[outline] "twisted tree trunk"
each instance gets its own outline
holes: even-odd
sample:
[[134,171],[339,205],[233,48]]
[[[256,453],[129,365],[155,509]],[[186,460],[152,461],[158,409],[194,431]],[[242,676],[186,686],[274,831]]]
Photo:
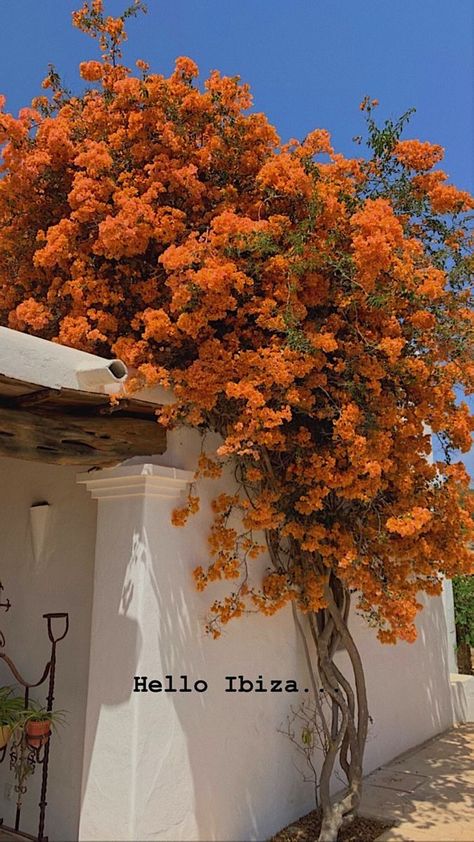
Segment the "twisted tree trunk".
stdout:
[[[363,759],[369,719],[364,673],[361,658],[348,627],[350,604],[350,595],[337,577],[331,575],[325,590],[327,609],[309,615],[309,626],[314,659],[306,646],[306,655],[313,683],[329,702],[325,708],[317,698],[318,710],[325,738],[324,758],[319,781],[319,803],[322,813],[322,824],[318,842],[336,842],[340,827],[353,819],[360,804],[362,781]],[[338,761],[347,782],[345,793],[336,801],[331,801],[330,790],[331,780]],[[345,676],[334,662],[335,653],[341,645],[348,655],[353,676]]]
[[[369,715],[364,671],[360,655],[348,626],[351,599],[349,591],[333,571],[329,571],[318,554],[301,554],[295,542],[290,539],[288,543],[288,559],[300,558],[301,567],[314,569],[325,583],[324,593],[326,608],[316,612],[305,613],[309,620],[310,642],[314,645],[311,652],[295,605],[293,611],[300,632],[314,694],[316,715],[315,732],[322,734],[323,763],[319,780],[317,804],[322,811],[322,824],[318,842],[336,842],[341,826],[353,820],[360,803],[362,785],[363,759],[368,729]],[[282,551],[282,540],[278,530],[269,529],[264,533],[272,564],[276,570],[287,569]],[[330,785],[338,761],[347,783],[343,796],[333,803],[330,796]],[[348,653],[352,675],[347,676],[335,665],[334,658],[339,646]],[[263,450],[263,460],[270,486],[277,487],[277,480],[268,454]],[[321,704],[320,693],[329,701],[328,705]]]

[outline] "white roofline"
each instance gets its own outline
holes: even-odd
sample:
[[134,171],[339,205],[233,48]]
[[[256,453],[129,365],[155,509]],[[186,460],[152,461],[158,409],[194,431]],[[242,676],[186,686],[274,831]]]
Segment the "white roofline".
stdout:
[[31,335],[0,326],[0,374],[13,379],[35,384],[39,387],[57,389],[66,388],[92,392],[112,394],[120,392],[128,375],[127,366],[119,359],[107,359],[85,352],[71,348]]

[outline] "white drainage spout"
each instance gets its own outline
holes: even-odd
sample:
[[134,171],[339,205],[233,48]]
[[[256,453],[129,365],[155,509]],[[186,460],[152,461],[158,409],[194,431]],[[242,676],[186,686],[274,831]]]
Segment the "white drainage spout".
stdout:
[[85,390],[91,389],[95,391],[99,387],[103,387],[105,391],[111,393],[120,391],[121,385],[127,378],[128,374],[128,370],[126,366],[122,361],[117,359],[111,360],[101,360],[98,358],[89,361],[82,363],[75,369],[80,387]]

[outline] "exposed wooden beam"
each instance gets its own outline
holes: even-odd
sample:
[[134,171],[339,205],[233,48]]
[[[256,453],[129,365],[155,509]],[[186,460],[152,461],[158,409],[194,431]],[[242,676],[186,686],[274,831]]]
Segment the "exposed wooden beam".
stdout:
[[110,466],[133,456],[159,454],[166,450],[166,432],[156,421],[115,415],[103,417],[97,416],[93,417],[50,412],[0,407],[0,456],[4,456],[56,464],[105,467]]
[[116,403],[112,404],[109,403],[108,405],[99,407],[97,412],[101,415],[109,415],[122,410],[127,409],[130,405],[130,401],[127,399],[119,399]]
[[15,399],[15,405],[24,408],[36,405],[45,402],[61,393],[61,389],[43,388]]

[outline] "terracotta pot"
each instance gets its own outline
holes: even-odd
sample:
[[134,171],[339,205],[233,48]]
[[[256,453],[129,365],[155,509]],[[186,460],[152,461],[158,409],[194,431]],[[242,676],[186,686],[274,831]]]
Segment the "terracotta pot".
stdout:
[[0,727],[0,750],[4,748],[8,743],[11,736],[12,730],[10,726],[6,725]]
[[51,731],[50,721],[30,720],[25,724],[25,729],[28,745],[33,748],[40,748],[41,746],[45,745],[49,738]]

